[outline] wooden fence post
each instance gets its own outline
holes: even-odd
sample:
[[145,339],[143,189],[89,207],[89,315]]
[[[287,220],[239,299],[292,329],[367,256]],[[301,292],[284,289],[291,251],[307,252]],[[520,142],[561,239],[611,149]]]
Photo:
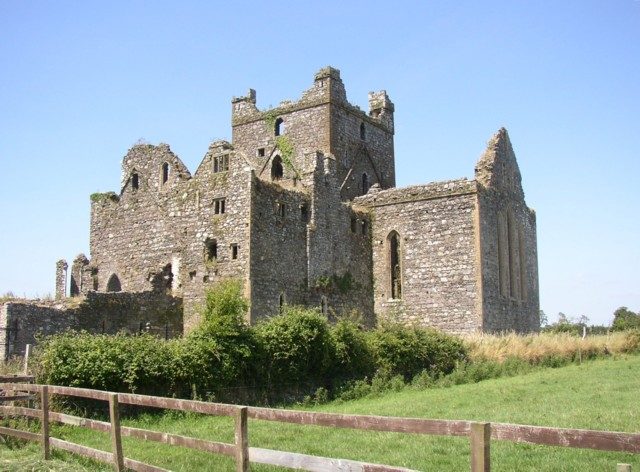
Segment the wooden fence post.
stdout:
[[124,460],[122,448],[121,434],[119,412],[118,393],[109,394],[109,407],[111,426],[111,437],[113,457],[115,467],[118,472],[124,471]]
[[630,464],[618,463],[617,466],[617,472],[631,472],[631,466]]
[[50,444],[49,421],[49,403],[48,386],[43,385],[40,392],[41,396],[42,418],[41,427],[42,441],[44,456],[45,461],[50,459]]
[[491,427],[490,423],[475,423],[471,423],[470,437],[471,449],[471,472],[490,472],[490,447]]
[[23,373],[24,375],[28,375],[28,371],[29,359],[31,355],[32,348],[32,344],[26,344],[25,350],[25,354],[23,360]]
[[236,411],[235,422],[235,434],[236,456],[236,472],[245,472],[249,471],[249,457],[248,434],[247,407],[238,407]]

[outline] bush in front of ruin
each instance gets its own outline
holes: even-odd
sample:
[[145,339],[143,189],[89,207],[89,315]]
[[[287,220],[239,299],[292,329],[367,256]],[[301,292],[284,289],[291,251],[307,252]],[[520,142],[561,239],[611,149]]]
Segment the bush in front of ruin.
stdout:
[[433,330],[397,325],[385,325],[367,332],[351,321],[342,320],[332,325],[317,310],[294,306],[284,306],[280,315],[266,319],[251,327],[245,322],[248,306],[239,281],[230,280],[221,283],[208,293],[203,307],[201,324],[190,334],[180,339],[162,341],[148,334],[136,335],[119,334],[114,336],[69,332],[48,337],[38,345],[37,378],[39,383],[184,398],[213,399],[227,401],[267,401],[285,398],[323,388],[331,391],[354,380],[370,381],[378,376],[401,376],[407,381],[426,369],[434,378],[451,371],[466,354],[464,346],[459,338]]

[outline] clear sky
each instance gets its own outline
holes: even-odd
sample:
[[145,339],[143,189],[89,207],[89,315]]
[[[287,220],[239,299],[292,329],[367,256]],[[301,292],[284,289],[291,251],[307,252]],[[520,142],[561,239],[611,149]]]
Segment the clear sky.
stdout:
[[450,1],[380,2],[376,1],[162,2],[118,1],[98,2],[0,1],[0,186],[0,293],[41,297],[54,291],[55,261],[63,257],[70,262],[80,251],[89,255],[89,194],[98,191],[119,191],[121,159],[135,141],[166,142],[194,172],[212,140],[230,138],[230,99],[256,88],[259,108],[275,106],[283,99],[297,99],[323,65],[340,68],[350,101],[366,109],[368,91],[386,89],[395,104],[397,186],[473,176],[474,165],[492,134],[504,125],[508,130],[520,165],[527,204],[537,210],[541,307],[553,320],[559,311],[571,316],[587,315],[592,323],[609,323],[616,307],[640,308],[640,0],[562,1]]

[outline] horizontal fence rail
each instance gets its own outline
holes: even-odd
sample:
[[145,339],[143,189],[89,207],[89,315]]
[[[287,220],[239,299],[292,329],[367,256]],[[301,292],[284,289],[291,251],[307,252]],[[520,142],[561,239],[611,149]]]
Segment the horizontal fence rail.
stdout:
[[[297,453],[249,447],[247,419],[360,430],[429,435],[468,437],[470,442],[472,472],[490,471],[490,441],[495,440],[554,446],[632,453],[640,453],[640,433],[631,433],[546,427],[498,423],[485,423],[468,421],[338,414],[242,406],[123,393],[115,393],[75,387],[48,386],[25,383],[34,380],[29,376],[0,377],[0,390],[16,392],[14,396],[32,397],[39,393],[41,409],[0,404],[0,417],[22,416],[41,420],[41,433],[34,433],[0,426],[0,434],[43,443],[44,456],[48,459],[50,447],[61,449],[114,465],[116,470],[161,471],[165,469],[126,458],[122,452],[121,436],[129,437],[234,457],[237,471],[247,471],[251,462],[312,471],[407,472],[411,469],[344,459],[330,458]],[[123,426],[119,422],[119,404],[124,404],[192,412],[235,418],[235,443],[217,442],[168,433]],[[48,401],[51,394],[78,397],[109,402],[110,410],[110,422],[100,421],[48,410]],[[110,434],[113,452],[107,452],[68,442],[49,435],[49,421],[91,429]]]

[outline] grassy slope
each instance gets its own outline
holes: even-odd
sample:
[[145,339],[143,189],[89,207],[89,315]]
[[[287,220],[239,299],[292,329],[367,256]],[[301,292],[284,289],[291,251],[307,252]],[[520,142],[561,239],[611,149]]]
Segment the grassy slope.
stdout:
[[[451,419],[462,419],[635,432],[640,430],[640,403],[637,398],[640,387],[640,356],[621,359],[600,360],[558,369],[548,369],[517,377],[492,380],[475,384],[422,391],[407,390],[375,398],[318,407],[319,411]],[[403,435],[391,433],[374,433],[249,421],[250,445],[336,457],[343,457],[404,466],[422,470],[460,470],[469,468],[469,448],[467,439]],[[628,462],[640,469],[640,456],[616,453],[506,443],[492,441],[492,470],[501,471],[524,470],[550,470],[614,471],[616,462]],[[233,470],[233,463],[227,459],[182,449],[137,441],[125,440],[125,452],[127,456],[176,470]],[[190,415],[169,414],[162,416],[151,416],[125,421],[128,425],[229,442],[233,440],[232,422],[225,418],[203,418]],[[97,433],[65,427],[54,430],[55,435],[103,449],[109,449],[109,438]],[[0,445],[0,458],[10,458],[17,453]],[[272,467],[254,466],[253,470],[280,470]]]

